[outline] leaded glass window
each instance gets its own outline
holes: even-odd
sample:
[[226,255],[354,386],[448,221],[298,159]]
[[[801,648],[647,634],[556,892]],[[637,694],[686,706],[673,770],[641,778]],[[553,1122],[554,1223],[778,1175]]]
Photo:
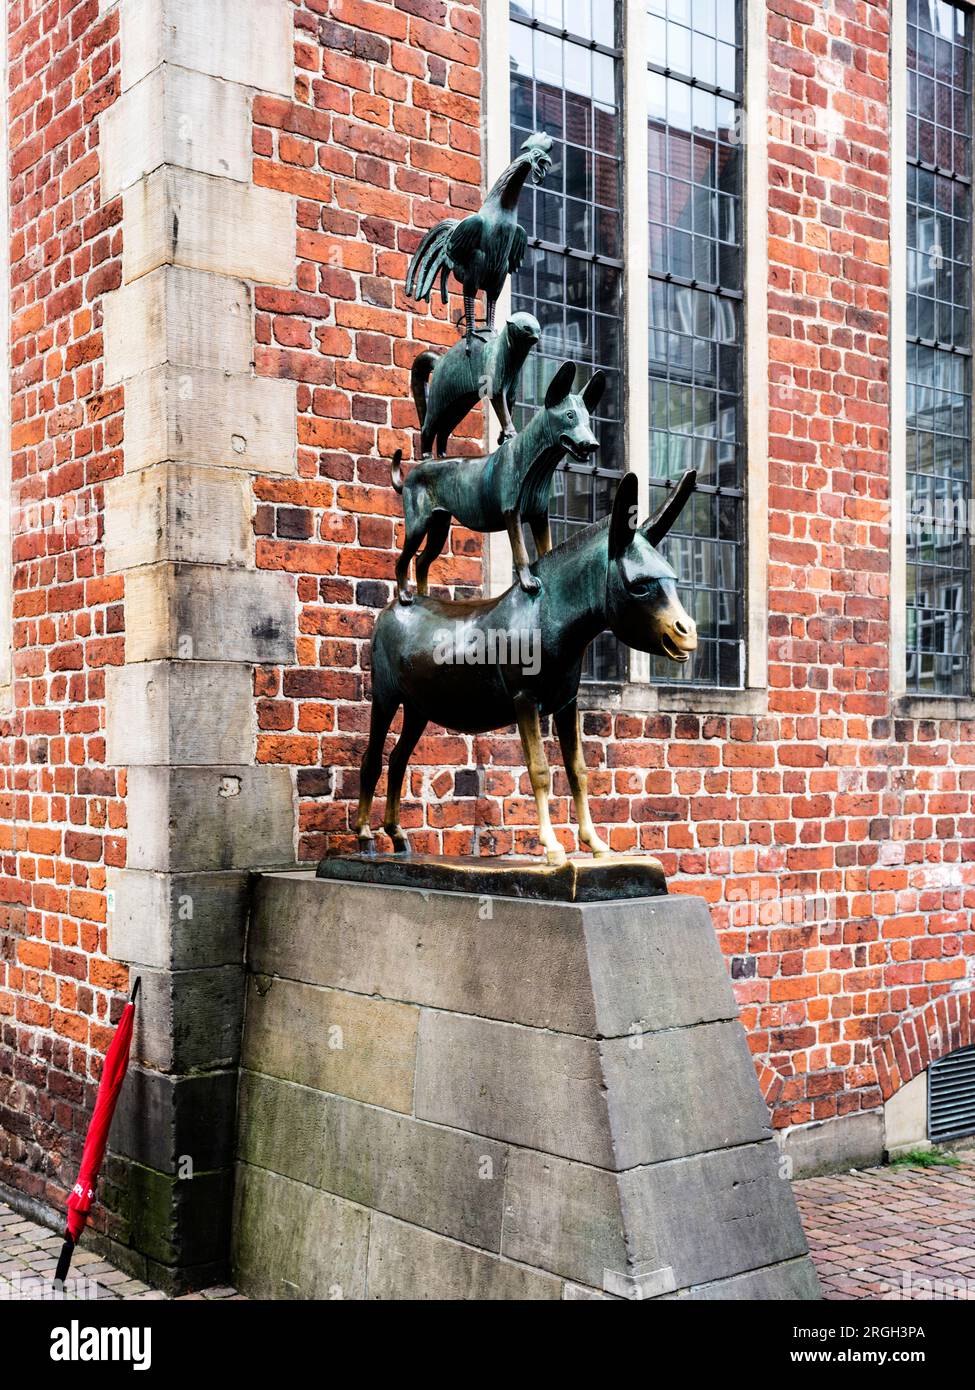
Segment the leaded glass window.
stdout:
[[940,0],[909,0],[907,19],[907,414],[906,425],[907,621],[906,684],[910,692],[940,695],[968,695],[971,687],[971,566],[968,531],[972,489],[972,27],[972,10]]
[[[579,363],[578,387],[598,367],[606,373],[608,385],[595,416],[595,432],[601,447],[591,463],[564,462],[555,478],[550,511],[554,544],[559,544],[586,525],[607,515],[624,465],[623,394],[621,157],[620,48],[619,11],[611,0],[520,0],[510,5],[511,107],[511,147],[514,154],[531,131],[542,130],[553,136],[553,169],[540,188],[526,188],[519,210],[530,241],[523,268],[512,280],[512,310],[532,312],[541,323],[542,337],[525,370],[515,424],[520,428],[541,402],[549,382],[564,359]],[[616,681],[625,677],[625,658],[614,639],[605,635],[589,649],[587,678]]]
[[[744,683],[743,600],[743,506],[744,462],[742,181],[743,153],[739,137],[743,86],[743,5],[729,0],[647,0],[648,72],[650,495],[654,508],[689,466],[698,469],[698,489],[662,549],[681,578],[681,599],[698,624],[701,646],[685,678],[696,684],[738,687]],[[652,663],[652,677],[671,683],[680,678],[672,664],[659,658]]]

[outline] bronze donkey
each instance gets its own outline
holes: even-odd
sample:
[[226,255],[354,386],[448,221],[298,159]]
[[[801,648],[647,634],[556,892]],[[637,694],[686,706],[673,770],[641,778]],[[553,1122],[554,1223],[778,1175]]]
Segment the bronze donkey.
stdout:
[[576,369],[572,362],[563,363],[548,387],[542,406],[519,434],[503,442],[488,458],[454,458],[423,462],[414,467],[403,482],[400,469],[402,453],[397,449],[392,462],[392,486],[403,495],[406,541],[396,565],[396,580],[401,604],[414,601],[408,587],[409,565],[423,544],[416,566],[417,592],[426,595],[428,570],[445,546],[452,517],[473,531],[492,532],[507,529],[520,585],[527,593],[536,593],[541,583],[531,570],[522,530],[523,520],[529,523],[539,556],[551,550],[548,510],[553,474],[567,454],[582,462],[599,448],[589,420],[603,394],[607,378],[597,370],[579,395],[572,392]]
[[[378,617],[372,641],[372,709],[368,746],[362,762],[356,830],[362,852],[375,852],[369,814],[381,772],[385,739],[398,708],[404,706],[403,729],[389,760],[384,827],[397,853],[409,853],[409,844],[399,822],[401,792],[407,764],[428,722],[433,721],[459,733],[480,734],[517,722],[538,810],[540,838],[551,864],[566,857],[552,827],[549,812],[550,774],[543,747],[539,717],[552,714],[572,792],[581,842],[599,856],[610,852],[593,827],[587,799],[587,777],[578,724],[577,697],[585,649],[606,628],[631,647],[685,663],[697,645],[696,626],[677,598],[675,573],[654,548],[675,522],[696,484],[696,473],[688,471],[654,517],[636,527],[637,478],[625,474],[617,490],[611,518],[592,525],[530,566],[541,583],[540,597],[529,597],[517,583],[494,599],[454,602],[421,596],[408,608],[394,600]],[[494,651],[494,661],[468,664],[467,652]],[[535,644],[538,658],[528,667],[522,657]]]

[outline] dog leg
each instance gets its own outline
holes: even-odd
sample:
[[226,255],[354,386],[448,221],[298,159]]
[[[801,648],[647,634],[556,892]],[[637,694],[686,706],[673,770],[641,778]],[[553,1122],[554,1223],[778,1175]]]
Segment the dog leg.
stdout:
[[520,585],[526,593],[535,594],[541,590],[540,581],[529,571],[529,559],[525,545],[520,512],[516,508],[503,514],[511,545],[514,562]]
[[426,542],[422,551],[416,558],[416,584],[418,593],[425,596],[428,592],[428,573],[432,563],[442,553],[450,531],[451,517],[449,513],[442,512],[434,514],[427,529]]
[[546,512],[544,516],[530,519],[529,523],[537,551],[539,556],[547,554],[552,550],[552,542],[549,518]]
[[530,779],[536,802],[539,820],[539,836],[550,864],[560,864],[566,861],[566,852],[556,836],[551,823],[549,804],[551,785],[551,774],[544,752],[538,707],[532,697],[522,694],[515,696],[514,702],[517,722]]
[[410,564],[424,539],[427,527],[407,533],[403,549],[396,563],[395,573],[399,602],[405,605],[412,603],[414,597],[409,588],[409,572]]

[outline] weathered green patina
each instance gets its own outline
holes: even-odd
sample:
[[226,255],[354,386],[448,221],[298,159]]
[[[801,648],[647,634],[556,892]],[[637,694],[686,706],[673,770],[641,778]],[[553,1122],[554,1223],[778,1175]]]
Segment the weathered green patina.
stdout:
[[526,358],[541,336],[539,321],[529,313],[516,313],[496,334],[476,333],[473,338],[458,343],[441,356],[429,350],[418,355],[411,371],[411,388],[421,426],[421,450],[423,458],[432,457],[435,444],[440,457],[444,456],[451,433],[480,399],[490,399],[502,428],[499,444],[516,433],[511,414],[514,406],[520,377]]
[[460,602],[421,596],[408,606],[394,600],[378,617],[372,642],[373,699],[369,740],[361,771],[361,792],[356,824],[361,849],[368,853],[374,845],[369,822],[373,797],[382,769],[384,741],[400,705],[404,712],[401,736],[390,758],[384,827],[398,853],[410,850],[399,820],[400,795],[408,761],[429,721],[466,734],[486,733],[517,722],[539,813],[540,839],[552,864],[566,857],[552,827],[549,812],[550,775],[542,743],[540,716],[553,715],[575,804],[581,842],[600,856],[610,851],[596,833],[589,813],[586,770],[578,725],[577,696],[585,650],[599,633],[608,629],[629,646],[685,663],[697,644],[696,626],[677,598],[675,573],[654,548],[675,522],[696,484],[696,474],[689,470],[655,516],[636,528],[637,478],[627,473],[617,489],[612,516],[537,560],[530,568],[540,591],[528,594],[517,583],[497,598]]
[[495,308],[508,276],[520,268],[527,248],[527,236],[517,217],[518,198],[529,175],[540,184],[552,166],[552,137],[537,131],[526,139],[519,154],[494,184],[479,211],[461,220],[444,219],[428,231],[414,254],[407,275],[406,290],[411,299],[429,301],[439,279],[442,302],[447,303],[449,277],[452,272],[463,288],[468,350],[472,350],[473,337],[476,327],[476,296],[483,290],[486,296],[486,329],[493,332]]
[[400,473],[400,450],[395,453],[392,468],[393,486],[402,493],[407,536],[395,570],[400,602],[413,602],[407,585],[410,562],[424,544],[416,565],[417,589],[425,595],[429,568],[446,544],[452,517],[471,530],[487,533],[507,529],[520,584],[527,593],[537,593],[540,581],[531,573],[522,527],[529,523],[539,556],[551,550],[548,510],[554,472],[568,453],[579,462],[588,459],[599,447],[589,419],[605,389],[605,375],[597,370],[579,395],[572,392],[576,369],[572,363],[564,363],[550,384],[542,407],[522,430],[486,458],[458,458],[424,462],[412,469],[404,483]]

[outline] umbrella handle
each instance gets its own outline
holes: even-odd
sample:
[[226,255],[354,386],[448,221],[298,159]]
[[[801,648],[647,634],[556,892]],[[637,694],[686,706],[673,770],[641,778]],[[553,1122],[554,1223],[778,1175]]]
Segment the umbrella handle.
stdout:
[[58,1262],[55,1274],[55,1282],[63,1284],[68,1272],[72,1257],[75,1244],[70,1235],[66,1235]]
[[141,988],[141,976],[136,978],[130,997],[129,1002],[131,1004],[135,1004]]

